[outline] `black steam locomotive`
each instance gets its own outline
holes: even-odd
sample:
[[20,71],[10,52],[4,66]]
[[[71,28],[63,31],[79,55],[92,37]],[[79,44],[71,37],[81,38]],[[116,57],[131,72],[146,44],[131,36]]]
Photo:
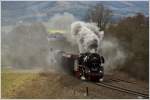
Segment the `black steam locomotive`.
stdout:
[[102,65],[104,64],[104,57],[99,55],[100,54],[94,53],[82,53],[82,55],[81,53],[75,61],[74,70],[76,78],[77,77],[81,79],[82,80],[88,80],[99,81],[103,81],[104,69]]

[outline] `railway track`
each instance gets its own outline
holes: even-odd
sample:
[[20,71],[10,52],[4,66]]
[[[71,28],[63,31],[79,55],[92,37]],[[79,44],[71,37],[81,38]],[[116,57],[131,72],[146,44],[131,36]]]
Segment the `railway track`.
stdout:
[[117,82],[123,82],[132,84],[136,84],[136,82],[133,82],[124,80],[117,78],[118,79],[114,78],[116,79],[109,79],[109,81],[110,81],[114,82],[112,81]]
[[[121,83],[119,82],[127,83],[132,85],[133,84],[134,85],[138,83],[134,81],[129,81],[117,78],[111,78],[113,79],[108,79],[109,81],[107,82],[114,82]],[[145,92],[149,92],[149,88],[143,88]]]
[[148,99],[149,98],[149,94],[139,92],[128,89],[117,86],[115,86],[109,83],[103,82],[99,82],[101,83],[94,83],[98,86],[100,86],[104,87],[118,91],[130,94],[134,95],[138,97],[138,96],[143,98]]

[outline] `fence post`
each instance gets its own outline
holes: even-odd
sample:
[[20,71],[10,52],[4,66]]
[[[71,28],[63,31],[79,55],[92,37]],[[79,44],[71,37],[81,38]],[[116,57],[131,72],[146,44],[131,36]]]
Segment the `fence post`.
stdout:
[[86,96],[90,95],[89,94],[88,87],[86,87]]

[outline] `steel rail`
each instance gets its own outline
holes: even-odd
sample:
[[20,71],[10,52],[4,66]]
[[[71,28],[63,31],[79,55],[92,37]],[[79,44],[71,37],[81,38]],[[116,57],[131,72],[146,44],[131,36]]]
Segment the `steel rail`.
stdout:
[[138,92],[131,90],[120,87],[109,84],[107,83],[102,82],[98,83],[95,83],[96,85],[105,87],[111,89],[116,90],[121,92],[125,92],[126,93],[135,95],[140,96],[145,98],[149,98],[149,94],[146,94]]
[[[121,79],[116,78],[118,79],[108,79],[112,82],[122,82],[132,84],[136,84],[135,80],[134,82],[128,81]],[[149,89],[147,88],[146,87],[144,91],[147,91],[148,93]]]

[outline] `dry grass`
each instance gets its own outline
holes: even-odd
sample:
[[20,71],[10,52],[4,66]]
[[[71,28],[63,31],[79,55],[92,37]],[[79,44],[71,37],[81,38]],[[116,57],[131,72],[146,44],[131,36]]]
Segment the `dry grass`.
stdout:
[[16,91],[19,89],[21,89],[22,85],[23,85],[29,82],[33,79],[37,78],[37,74],[33,73],[22,73],[14,72],[10,70],[6,69],[2,69],[1,78],[1,82],[2,80],[1,84],[2,98],[8,98],[8,97],[10,98],[15,96],[16,95]]

